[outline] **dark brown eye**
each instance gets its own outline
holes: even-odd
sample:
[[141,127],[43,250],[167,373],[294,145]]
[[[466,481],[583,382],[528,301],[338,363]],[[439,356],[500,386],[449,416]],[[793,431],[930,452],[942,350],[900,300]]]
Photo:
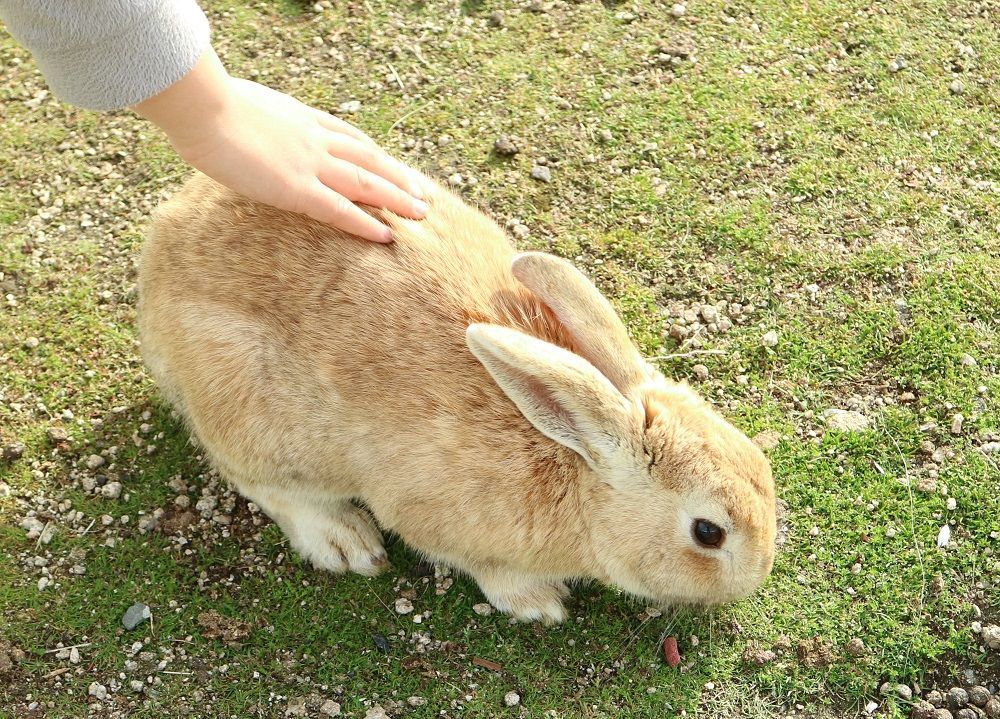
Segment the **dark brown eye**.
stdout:
[[724,530],[717,525],[707,520],[702,519],[698,519],[693,522],[692,531],[695,539],[700,545],[710,548],[717,548],[722,545],[725,537]]

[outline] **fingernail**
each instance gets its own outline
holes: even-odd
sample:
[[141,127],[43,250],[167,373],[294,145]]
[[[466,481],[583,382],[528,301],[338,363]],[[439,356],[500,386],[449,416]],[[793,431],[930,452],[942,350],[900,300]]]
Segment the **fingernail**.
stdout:
[[419,219],[425,217],[429,209],[428,204],[418,199],[413,202],[413,214]]
[[382,232],[379,241],[383,243],[389,243],[393,242],[393,234],[391,228],[385,227]]

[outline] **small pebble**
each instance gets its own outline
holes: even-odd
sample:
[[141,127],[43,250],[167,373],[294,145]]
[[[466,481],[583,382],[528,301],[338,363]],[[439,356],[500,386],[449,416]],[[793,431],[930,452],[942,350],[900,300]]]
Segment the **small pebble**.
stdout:
[[395,600],[395,609],[398,614],[405,615],[413,612],[414,607],[411,601],[406,598],[402,597]]
[[940,527],[936,542],[938,548],[947,548],[951,535],[951,530],[950,525],[946,524]]
[[472,608],[475,614],[482,616],[486,616],[492,614],[494,610],[492,606],[488,603],[478,603],[474,604]]
[[871,426],[871,419],[860,413],[855,411],[832,408],[823,412],[822,416],[829,428],[835,430],[846,432],[859,432],[868,430]]
[[848,641],[845,646],[845,651],[851,656],[856,658],[864,655],[867,651],[866,647],[862,639],[856,637]]
[[547,183],[551,181],[551,171],[548,166],[540,165],[536,165],[532,167],[531,176],[534,179]]
[[24,444],[19,442],[7,445],[3,448],[2,455],[4,460],[11,462],[20,459],[23,455],[26,448]]
[[492,27],[501,28],[505,26],[506,20],[505,15],[503,11],[498,10],[491,13],[488,19],[488,24]]
[[953,497],[949,497],[946,504],[948,511],[954,511],[957,507],[957,500]]
[[520,149],[513,139],[506,135],[501,135],[494,143],[494,151],[498,154],[504,156],[513,156],[519,153]]
[[686,12],[686,6],[681,3],[677,3],[672,6],[671,11],[671,15],[676,18],[679,18],[684,16]]
[[691,369],[696,379],[700,381],[706,381],[709,377],[710,374],[708,369],[705,365],[697,364]]
[[947,693],[947,699],[948,705],[952,710],[956,710],[968,704],[969,696],[966,690],[960,687],[954,687]]
[[959,435],[962,433],[962,429],[964,421],[964,417],[961,413],[957,413],[959,414],[954,415],[951,427],[951,433],[954,435]]
[[86,461],[86,465],[89,470],[95,470],[104,465],[106,462],[105,458],[100,455],[93,454],[88,457]]
[[965,86],[960,80],[956,79],[950,83],[949,87],[950,93],[957,95],[962,94],[965,90]]
[[88,694],[102,701],[106,699],[108,694],[107,689],[104,685],[97,682],[93,682],[89,685]]
[[506,693],[504,697],[504,702],[507,707],[512,707],[516,706],[520,704],[521,698],[519,694],[514,691]]
[[775,330],[771,330],[763,335],[761,338],[761,344],[765,347],[771,348],[775,347],[778,343],[779,339],[778,334]]
[[969,698],[969,702],[974,705],[980,707],[984,707],[990,699],[991,695],[988,689],[983,686],[978,685],[971,687],[967,690]]
[[340,715],[341,711],[341,706],[338,702],[328,699],[320,706],[319,711],[321,715],[332,717]]
[[341,113],[352,114],[359,112],[362,106],[361,102],[357,100],[350,100],[339,104],[338,109]]
[[24,340],[23,345],[26,349],[34,349],[38,347],[40,343],[39,339],[36,337],[29,337]]
[[982,633],[982,637],[987,647],[992,650],[1000,651],[1000,626],[994,624],[983,626]]
[[412,707],[417,707],[424,706],[428,703],[426,699],[422,697],[414,695],[407,698],[407,704]]
[[151,612],[149,606],[141,602],[137,602],[129,607],[124,614],[122,618],[122,624],[126,630],[132,630],[144,622],[151,618]]
[[109,482],[101,487],[101,494],[105,497],[112,499],[116,499],[119,498],[122,492],[122,484],[114,480],[114,482]]
[[977,367],[977,360],[972,356],[968,354],[962,354],[960,361],[960,365],[968,367]]

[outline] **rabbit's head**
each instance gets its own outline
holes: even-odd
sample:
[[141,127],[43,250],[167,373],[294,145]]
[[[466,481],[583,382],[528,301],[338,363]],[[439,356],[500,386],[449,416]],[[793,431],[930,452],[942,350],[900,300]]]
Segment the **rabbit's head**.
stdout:
[[493,325],[471,325],[466,333],[469,348],[536,429],[580,456],[580,498],[593,549],[596,577],[639,596],[663,603],[716,604],[750,594],[766,577],[772,566],[776,530],[774,486],[769,463],[758,448],[685,385],[669,381],[642,359],[611,305],[584,275],[564,260],[540,253],[525,253],[514,259],[513,274],[552,311],[572,339],[573,352],[515,330]]

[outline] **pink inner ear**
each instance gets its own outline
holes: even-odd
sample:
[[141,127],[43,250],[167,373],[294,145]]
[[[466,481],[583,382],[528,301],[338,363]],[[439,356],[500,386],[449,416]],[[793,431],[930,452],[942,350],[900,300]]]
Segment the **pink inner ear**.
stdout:
[[578,431],[573,416],[563,404],[559,402],[552,391],[543,383],[537,379],[523,372],[516,372],[516,381],[522,385],[525,391],[535,402],[541,411],[549,415],[564,428],[575,435]]

